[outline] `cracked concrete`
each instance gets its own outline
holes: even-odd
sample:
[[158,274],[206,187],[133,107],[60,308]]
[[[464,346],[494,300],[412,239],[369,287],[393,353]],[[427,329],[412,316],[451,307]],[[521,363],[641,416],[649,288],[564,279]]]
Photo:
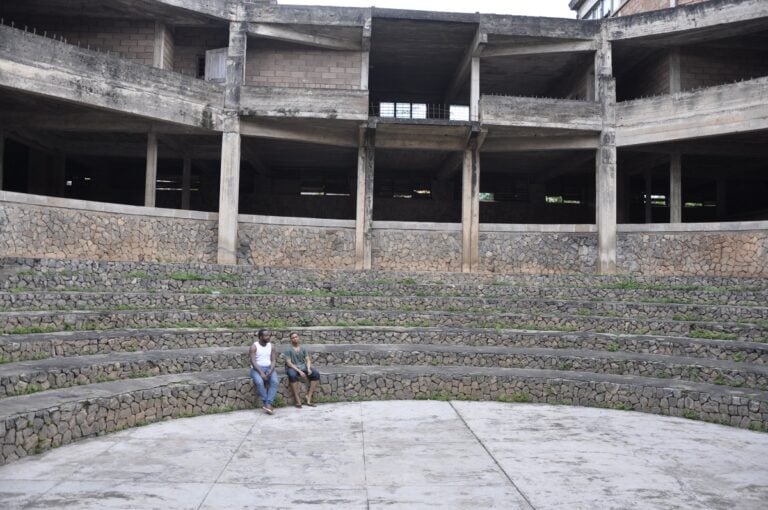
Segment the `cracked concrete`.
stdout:
[[332,509],[425,508],[590,509],[595,508],[762,509],[768,499],[768,434],[679,419],[619,411],[527,404],[451,401],[383,401],[320,405],[316,408],[281,408],[271,417],[254,410],[170,421],[130,430],[68,446],[0,468],[0,500],[7,509],[56,508],[294,508],[300,505]]

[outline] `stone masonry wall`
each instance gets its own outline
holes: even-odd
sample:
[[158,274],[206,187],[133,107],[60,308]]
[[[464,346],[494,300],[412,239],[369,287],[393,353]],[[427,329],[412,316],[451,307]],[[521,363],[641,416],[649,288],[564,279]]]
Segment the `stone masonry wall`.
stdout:
[[618,264],[621,272],[663,276],[670,275],[691,275],[704,274],[716,276],[755,277],[768,277],[768,231],[746,231],[722,233],[698,232],[676,232],[620,233],[618,237]]
[[132,215],[10,203],[1,203],[0,208],[0,252],[7,256],[78,259],[183,262],[215,262],[217,249],[217,221]]
[[361,77],[361,58],[359,52],[349,51],[334,51],[310,48],[287,43],[250,39],[246,65],[246,85],[253,86],[329,88],[333,89],[359,89]]
[[242,264],[321,269],[354,269],[355,261],[355,233],[354,228],[281,225],[272,225],[240,222],[238,234],[239,242],[238,262]]
[[597,235],[593,233],[505,232],[481,232],[479,238],[479,251],[481,271],[503,273],[549,274],[567,273],[592,274],[596,273],[597,247]]
[[384,229],[374,229],[372,244],[372,263],[373,269],[381,270],[402,271],[461,271],[462,242],[461,237],[461,232],[447,231]]

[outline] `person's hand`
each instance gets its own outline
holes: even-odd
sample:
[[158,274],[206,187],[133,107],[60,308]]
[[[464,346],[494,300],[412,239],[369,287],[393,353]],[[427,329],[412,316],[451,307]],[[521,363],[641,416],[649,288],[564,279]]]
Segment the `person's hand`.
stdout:
[[262,377],[265,382],[266,382],[270,379],[269,378],[271,372],[267,372],[263,374],[262,373]]
[[305,378],[307,377],[307,374],[304,373],[306,372],[304,372],[300,370],[299,369],[298,373],[300,377]]

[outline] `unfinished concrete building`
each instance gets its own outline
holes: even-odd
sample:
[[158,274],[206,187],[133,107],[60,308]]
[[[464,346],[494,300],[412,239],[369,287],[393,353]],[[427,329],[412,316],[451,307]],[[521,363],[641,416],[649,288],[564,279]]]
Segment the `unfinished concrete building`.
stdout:
[[768,2],[761,0],[714,0],[628,16],[588,15],[595,2],[571,2],[582,20],[353,8],[282,6],[273,1],[187,0],[32,0],[0,3],[0,252],[3,256],[236,263],[291,267],[520,273],[594,273],[768,275]]

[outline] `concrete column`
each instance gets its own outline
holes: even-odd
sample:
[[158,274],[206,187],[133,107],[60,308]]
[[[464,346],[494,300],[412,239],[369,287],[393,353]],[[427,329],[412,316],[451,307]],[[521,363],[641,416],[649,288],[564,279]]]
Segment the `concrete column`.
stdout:
[[182,185],[181,208],[185,210],[190,209],[191,178],[191,158],[188,156],[184,156],[183,160],[182,181]]
[[645,199],[644,205],[645,207],[645,223],[648,224],[653,222],[652,213],[652,172],[650,169],[645,171],[644,175],[645,185],[645,193],[644,191]]
[[237,264],[237,239],[241,148],[241,138],[239,132],[225,132],[222,136],[221,171],[220,180],[218,238],[218,255],[217,260],[219,264]]
[[471,63],[471,79],[470,102],[470,121],[478,121],[479,119],[480,86],[480,57],[473,57]]
[[355,267],[359,270],[368,270],[372,268],[372,223],[375,156],[375,129],[366,129],[361,137],[358,153],[357,190],[356,203],[356,232],[355,255]]
[[370,49],[370,47],[372,24],[372,19],[369,11],[364,23],[363,30],[361,48],[361,73],[360,90],[369,90]]
[[596,161],[596,220],[598,232],[598,273],[603,274],[614,274],[617,269],[617,203],[616,199],[617,179],[617,154],[615,133],[616,119],[616,82],[612,75],[612,53],[606,28],[603,28],[599,48],[596,53],[595,65],[596,73],[596,89],[601,107],[602,127]]
[[682,223],[682,158],[680,153],[673,153],[670,157],[670,187],[669,197],[670,219],[670,223]]
[[225,108],[230,109],[239,109],[241,88],[245,82],[245,66],[247,46],[247,24],[243,22],[230,22],[229,42],[226,66]]
[[166,49],[165,44],[165,39],[166,25],[160,22],[155,22],[154,40],[153,63],[153,67],[160,69],[164,69],[165,53]]
[[464,152],[462,175],[462,272],[468,273],[477,270],[479,266],[479,200],[480,168],[479,151],[474,140]]
[[4,133],[0,132],[0,190],[4,189],[3,188],[4,164],[5,142],[5,138]]
[[669,60],[669,90],[670,94],[675,94],[681,92],[682,88],[681,83],[681,57],[679,48],[674,48],[670,51]]
[[146,165],[145,192],[145,207],[155,207],[156,184],[157,178],[158,146],[157,137],[155,133],[149,133],[148,135]]

